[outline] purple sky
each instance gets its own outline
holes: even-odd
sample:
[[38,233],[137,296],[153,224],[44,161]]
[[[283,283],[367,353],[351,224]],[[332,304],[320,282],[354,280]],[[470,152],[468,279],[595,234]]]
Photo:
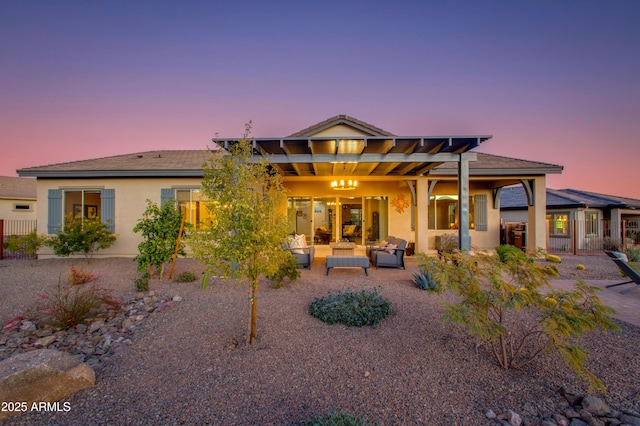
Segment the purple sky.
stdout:
[[492,134],[494,138],[481,146],[481,152],[565,165],[563,175],[548,177],[548,187],[580,189],[640,198],[640,24],[639,0],[512,1],[274,1],[270,2],[176,1],[0,1],[0,175],[15,176],[18,168],[156,149],[205,149],[216,134],[222,137],[240,137],[245,121],[253,120],[255,137],[284,136],[337,114],[348,114],[399,135]]

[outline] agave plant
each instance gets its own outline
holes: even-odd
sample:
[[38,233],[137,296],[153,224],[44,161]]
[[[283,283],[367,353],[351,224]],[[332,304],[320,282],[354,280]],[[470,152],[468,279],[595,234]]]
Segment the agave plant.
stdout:
[[413,272],[413,282],[422,290],[435,291],[439,290],[440,286],[429,271],[423,267],[421,267],[419,272]]

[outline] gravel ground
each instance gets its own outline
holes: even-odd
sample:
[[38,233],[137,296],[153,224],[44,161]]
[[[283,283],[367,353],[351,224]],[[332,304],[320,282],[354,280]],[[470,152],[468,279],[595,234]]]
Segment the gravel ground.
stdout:
[[[295,424],[329,411],[362,414],[383,424],[411,424],[462,425],[489,424],[485,414],[489,408],[498,413],[511,409],[518,412],[526,405],[551,412],[562,401],[556,390],[561,387],[579,392],[586,391],[571,371],[554,357],[542,357],[521,371],[501,371],[489,356],[486,348],[455,326],[441,322],[442,302],[450,296],[419,291],[411,282],[411,270],[415,268],[415,258],[409,258],[407,271],[373,268],[367,278],[360,269],[338,269],[325,276],[322,264],[317,260],[310,271],[302,271],[302,279],[275,290],[265,283],[260,289],[258,305],[258,343],[249,347],[241,343],[246,329],[248,289],[229,280],[213,280],[208,290],[200,290],[197,283],[180,284],[153,279],[151,289],[171,297],[178,294],[184,299],[169,310],[149,316],[133,334],[133,344],[117,354],[97,373],[96,386],[69,397],[70,412],[50,413],[28,413],[8,420],[5,424],[151,424],[282,425]],[[587,366],[602,380],[609,392],[603,397],[614,409],[639,409],[640,328],[622,323],[620,333],[593,333],[582,343],[592,352]],[[0,323],[5,323],[28,308],[47,287],[55,286],[60,276],[65,277],[72,260],[0,261]],[[328,326],[307,314],[307,307],[316,298],[347,289],[377,288],[393,305],[396,315],[383,321],[378,328],[354,329],[339,325]],[[129,259],[74,260],[74,264],[100,276],[100,285],[122,296],[132,294],[135,264]],[[612,261],[604,257],[565,257],[559,266],[561,278],[616,279],[620,276]],[[199,274],[203,268],[192,260],[180,259],[175,274],[188,270]],[[584,263],[587,271],[576,271],[576,264]]]

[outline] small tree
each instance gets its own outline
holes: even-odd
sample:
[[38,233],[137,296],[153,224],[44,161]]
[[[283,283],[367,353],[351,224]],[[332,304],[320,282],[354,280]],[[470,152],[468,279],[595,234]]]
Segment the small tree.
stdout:
[[438,261],[436,277],[438,282],[457,292],[461,297],[461,301],[447,305],[444,317],[463,326],[473,334],[485,340],[498,364],[505,369],[520,368],[528,364],[541,354],[552,352],[559,354],[565,363],[592,386],[604,390],[602,383],[583,366],[587,353],[576,341],[578,337],[589,331],[597,329],[614,330],[618,328],[609,316],[615,310],[602,304],[596,293],[598,287],[590,287],[580,280],[572,291],[553,289],[549,283],[549,277],[555,275],[555,270],[541,265],[519,251],[505,254],[502,261],[499,256],[481,253],[474,255],[457,251]]
[[243,139],[231,146],[227,156],[214,152],[204,167],[204,179],[202,183],[202,192],[211,203],[213,216],[210,223],[202,226],[200,231],[193,234],[190,240],[190,246],[195,257],[207,264],[207,271],[217,270],[247,281],[250,287],[249,304],[249,328],[246,342],[250,344],[255,342],[257,334],[257,304],[258,280],[260,276],[273,276],[281,265],[285,264],[288,254],[280,244],[287,234],[286,215],[283,210],[286,206],[285,190],[281,178],[264,159],[254,161],[251,142],[248,138],[251,130],[251,121],[245,127]]
[[110,247],[116,240],[116,235],[108,230],[108,225],[96,218],[89,218],[75,219],[70,216],[67,219],[61,232],[54,236],[50,237],[44,241],[44,245],[53,249],[55,255],[65,257],[78,253],[83,253],[86,258],[91,258],[95,252]]
[[[172,260],[178,241],[180,229],[182,222],[182,214],[174,202],[170,200],[165,201],[161,207],[147,199],[147,208],[132,230],[137,233],[141,233],[143,240],[138,246],[139,253],[134,259],[138,264],[138,272],[144,272],[148,271],[151,276],[154,272],[154,268],[159,270],[160,280],[163,276],[165,262]],[[183,242],[178,248],[178,254],[185,255]]]

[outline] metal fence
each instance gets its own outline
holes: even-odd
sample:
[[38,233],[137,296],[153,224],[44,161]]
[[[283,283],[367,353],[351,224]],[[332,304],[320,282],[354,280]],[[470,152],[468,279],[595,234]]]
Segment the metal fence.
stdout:
[[[550,252],[561,253],[565,253],[577,255],[585,255],[602,254],[604,250],[624,251],[627,247],[640,244],[640,235],[638,227],[638,221],[630,221],[622,220],[620,222],[602,219],[595,227],[593,222],[589,223],[582,220],[571,220],[568,224],[567,233],[563,235],[555,235],[548,233],[547,242],[547,250]],[[546,229],[552,229],[548,225]]]
[[0,259],[36,259],[38,254],[28,254],[24,244],[19,244],[19,239],[37,231],[37,220],[10,220],[0,219],[0,246],[3,250],[0,250]]

